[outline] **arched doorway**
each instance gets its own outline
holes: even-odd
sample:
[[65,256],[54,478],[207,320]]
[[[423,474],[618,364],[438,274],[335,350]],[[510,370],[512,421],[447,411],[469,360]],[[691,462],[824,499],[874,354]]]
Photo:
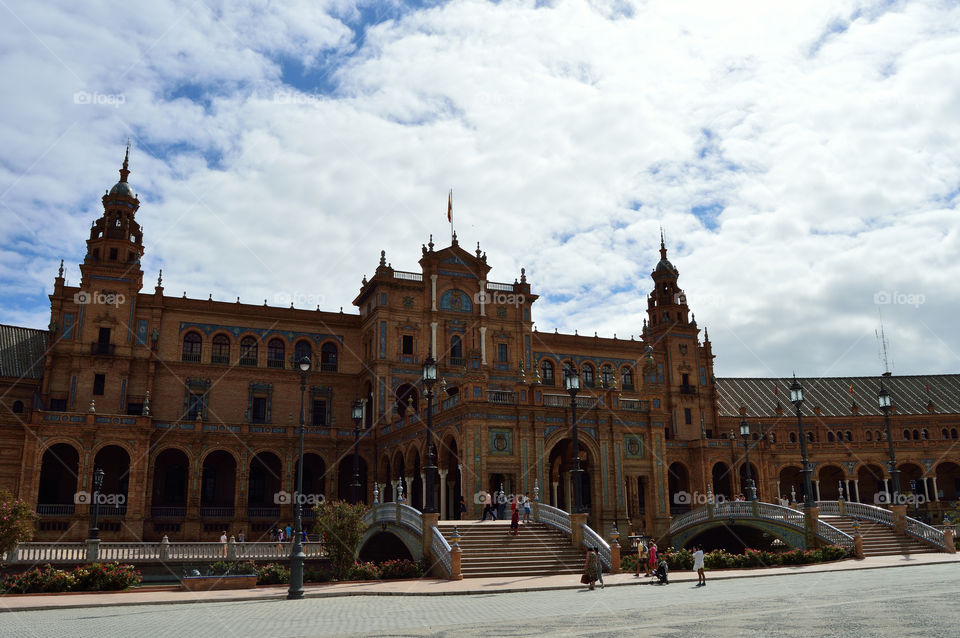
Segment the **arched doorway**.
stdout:
[[[285,503],[292,503],[294,485],[283,486],[282,477],[282,465],[278,456],[272,452],[264,451],[256,454],[251,460],[249,468],[248,487],[248,515],[251,519],[272,520],[278,520],[280,516],[280,506]],[[305,459],[304,468],[308,467]]]
[[168,448],[159,453],[154,462],[151,510],[151,515],[153,519],[168,518],[183,518],[186,514],[187,492],[187,482],[189,463],[187,456],[183,451],[175,448]]
[[803,476],[800,468],[790,466],[782,469],[779,474],[779,482],[780,498],[787,501],[804,502],[804,487]]
[[685,465],[679,462],[673,462],[668,469],[668,476],[669,508],[671,515],[675,516],[679,514],[687,512],[691,509],[692,494],[690,492],[689,473]]
[[440,479],[446,481],[446,494],[445,511],[447,519],[460,520],[461,516],[459,505],[459,501],[462,490],[461,476],[459,466],[459,459],[457,441],[452,437],[448,437],[442,447],[442,451],[444,459],[443,466],[447,471],[446,479]]
[[234,514],[235,500],[236,462],[232,454],[223,450],[217,450],[207,455],[204,460],[202,472],[200,513],[202,518],[232,518]]
[[925,482],[922,469],[917,465],[913,463],[905,463],[899,466],[900,474],[900,485],[902,493],[918,496],[925,496]]
[[[550,465],[550,478],[553,489],[551,496],[551,504],[565,511],[570,511],[573,507],[573,490],[571,470],[574,466],[572,455],[573,439],[562,439],[553,446],[548,457]],[[579,448],[579,455],[581,474],[581,490],[582,506],[585,511],[590,511],[592,499],[591,461],[588,449],[581,442]]]
[[[338,464],[338,479],[337,483],[338,491],[338,499],[345,502],[353,502],[353,492],[354,474],[353,470],[354,454],[348,454],[341,459]],[[367,503],[367,494],[368,476],[367,463],[363,457],[357,455],[358,479],[359,487],[357,491],[359,503]]]
[[873,504],[878,505],[887,501],[884,486],[884,473],[882,468],[876,465],[870,464],[859,467],[857,474],[857,488],[861,503]]
[[937,487],[938,492],[936,496],[936,500],[949,501],[956,501],[960,495],[960,465],[953,462],[942,462],[936,467]]
[[73,446],[65,443],[58,443],[46,450],[42,458],[37,505],[37,512],[42,515],[73,515],[75,508],[75,495],[78,489],[79,454]]
[[732,478],[730,468],[725,462],[718,462],[713,465],[711,474],[714,494],[718,501],[722,499],[727,500],[732,500],[734,496],[732,492]]
[[[833,465],[825,465],[819,469],[818,475],[819,500],[826,501],[835,501],[839,499],[841,482],[844,487],[844,499],[850,499],[846,491],[845,475],[841,467]],[[815,487],[815,496],[817,491]]]
[[100,449],[94,457],[94,469],[99,468],[103,470],[104,476],[103,484],[100,491],[102,495],[97,514],[104,517],[122,516],[126,514],[128,498],[130,459],[129,454],[121,447],[114,445],[109,445]]

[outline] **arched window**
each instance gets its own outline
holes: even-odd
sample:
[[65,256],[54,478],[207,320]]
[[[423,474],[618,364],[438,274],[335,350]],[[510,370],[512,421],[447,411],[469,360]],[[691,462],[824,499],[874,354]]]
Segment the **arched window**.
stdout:
[[796,443],[797,441],[797,437],[796,433],[792,432],[790,432],[789,437],[790,442],[792,443]]
[[845,431],[844,435],[845,441],[851,442],[852,440],[852,432],[848,430],[849,431]]
[[216,364],[229,364],[230,354],[230,342],[228,337],[222,334],[218,334],[212,338],[212,346],[211,363]]
[[611,366],[605,364],[601,369],[601,380],[603,387],[608,388],[614,385],[616,380],[614,372]]
[[904,430],[903,433],[903,439],[908,441],[909,439],[910,441],[910,431],[908,430]]
[[593,388],[595,385],[594,366],[588,363],[584,363],[582,367],[582,379],[584,386]]
[[239,364],[242,366],[257,366],[258,352],[258,347],[257,340],[251,336],[247,336],[241,340]]
[[920,435],[919,430],[915,429],[913,431],[913,440],[918,440],[920,439]]
[[865,434],[866,440],[867,442],[871,442],[873,439],[871,431],[867,430]]
[[943,439],[947,439],[949,438],[949,434],[947,428],[943,428],[941,432],[941,438]]
[[184,336],[183,345],[182,360],[186,362],[200,362],[201,358],[202,338],[197,332],[189,332]]
[[24,406],[22,401],[18,400],[13,402],[12,408],[12,412],[16,414],[24,413]]
[[551,361],[545,359],[540,362],[541,370],[541,381],[543,385],[552,386],[555,384],[554,379],[554,367]]
[[807,441],[812,443],[815,439],[814,434],[813,432],[807,432]]
[[621,369],[622,389],[627,390],[634,390],[633,372],[631,368],[626,366]]
[[338,349],[335,343],[327,342],[322,345],[321,350],[321,371],[336,372],[338,369]]
[[827,439],[828,437],[828,442],[834,442],[834,436],[833,432],[828,432]]
[[309,359],[312,363],[313,361],[311,344],[306,341],[302,340],[295,343],[294,356],[297,366],[304,357]]
[[267,364],[269,368],[284,368],[285,352],[285,345],[283,341],[277,337],[268,341],[267,352]]
[[450,341],[450,351],[449,355],[450,359],[450,365],[464,365],[462,338],[458,335],[452,335]]
[[953,439],[957,439],[958,437],[958,432],[956,428],[951,428],[950,433],[950,438]]

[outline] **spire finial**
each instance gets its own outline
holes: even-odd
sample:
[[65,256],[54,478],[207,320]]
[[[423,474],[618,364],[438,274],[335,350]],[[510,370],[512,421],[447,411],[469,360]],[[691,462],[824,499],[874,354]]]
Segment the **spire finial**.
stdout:
[[663,229],[661,225],[660,230],[660,249],[661,259],[667,259],[667,251],[665,247]]
[[385,255],[385,250],[381,250],[380,259],[380,266],[385,268],[386,264]]
[[162,269],[160,269],[159,272],[158,276],[157,287],[162,287]]
[[482,253],[480,246],[480,242],[478,240],[477,244],[477,248],[475,253],[477,258],[479,259]]
[[63,278],[64,268],[64,260],[62,259],[61,258],[58,273],[58,278]]
[[434,245],[432,234],[432,232],[429,237],[429,241],[428,246],[430,252],[433,252],[435,243]]
[[129,157],[130,143],[128,138],[125,155],[122,167],[119,172],[121,177],[120,181],[126,183],[130,172],[128,169],[129,163]]
[[521,267],[521,275],[520,282],[522,283],[526,283],[526,279],[525,268]]

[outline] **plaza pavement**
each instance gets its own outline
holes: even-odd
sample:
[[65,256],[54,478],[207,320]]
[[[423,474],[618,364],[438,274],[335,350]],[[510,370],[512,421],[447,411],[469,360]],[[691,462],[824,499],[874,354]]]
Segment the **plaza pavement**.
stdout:
[[[553,576],[507,576],[500,578],[473,578],[456,581],[433,579],[387,581],[361,581],[305,585],[305,598],[357,596],[424,596],[467,595],[580,589],[579,574],[566,574]],[[0,612],[112,607],[116,606],[251,601],[272,601],[285,599],[287,585],[259,587],[254,589],[204,592],[184,592],[172,587],[152,587],[120,592],[0,595]],[[918,554],[866,558],[861,560],[851,559],[829,563],[784,567],[707,571],[708,582],[731,579],[744,579],[794,574],[924,566],[960,563],[960,554]],[[648,583],[654,579],[629,574],[604,574],[605,587],[626,587]],[[670,574],[670,583],[696,582],[696,573],[691,571],[677,571]]]

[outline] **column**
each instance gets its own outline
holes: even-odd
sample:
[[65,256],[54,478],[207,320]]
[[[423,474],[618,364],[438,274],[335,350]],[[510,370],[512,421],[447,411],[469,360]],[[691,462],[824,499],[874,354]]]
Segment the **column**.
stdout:
[[819,483],[820,481],[816,479],[812,481],[814,488],[814,496],[816,501],[822,500],[821,499],[820,494]]
[[426,485],[425,476],[426,476],[425,472],[420,472],[421,484],[421,493],[422,497],[421,501],[425,509],[427,503],[426,494]]
[[487,365],[486,352],[486,340],[485,335],[487,330],[486,326],[479,327],[480,335],[481,357],[481,362],[483,366]]
[[858,479],[853,479],[853,484],[855,497],[855,501],[857,502],[861,502],[859,492]]
[[404,493],[406,501],[406,504],[411,505],[412,503],[412,496],[410,490],[413,480],[413,476],[404,477]]
[[851,501],[853,500],[852,494],[850,488],[850,479],[844,479],[844,486],[845,496],[846,500]]
[[446,501],[447,493],[446,478],[448,474],[448,469],[439,469],[438,472],[440,479],[440,504],[439,509],[440,515],[440,519],[443,520],[448,519]]
[[777,501],[777,505],[781,504],[781,500],[783,496],[781,492],[781,483],[778,479],[776,483]]
[[[888,485],[889,479],[884,477],[883,482],[883,490],[885,494],[885,495],[889,495],[889,483]],[[888,500],[889,502],[889,497]]]
[[431,329],[430,356],[436,359],[436,353],[437,329],[438,323],[434,321],[430,323]]
[[485,317],[485,303],[486,299],[485,292],[485,288],[486,280],[479,280],[479,313],[481,317]]
[[933,485],[933,491],[932,489],[934,501],[935,500],[939,500],[938,488],[937,483],[937,478],[938,477],[935,476],[931,477],[931,478]]
[[398,499],[398,493],[397,489],[398,487],[399,481],[395,480],[391,480],[390,482],[392,489],[392,499],[395,503]]
[[566,498],[565,501],[565,509],[568,513],[572,511],[572,494],[573,490],[572,485],[571,475],[570,470],[564,473],[565,482],[567,488],[565,491]]
[[551,484],[552,488],[552,497],[551,502],[555,504],[556,507],[560,507],[558,500],[558,482],[554,480]]
[[927,476],[922,478],[923,483],[925,502],[930,502],[929,492],[928,485],[928,480]]
[[430,278],[431,280],[431,311],[437,311],[437,286],[438,274],[431,274]]

